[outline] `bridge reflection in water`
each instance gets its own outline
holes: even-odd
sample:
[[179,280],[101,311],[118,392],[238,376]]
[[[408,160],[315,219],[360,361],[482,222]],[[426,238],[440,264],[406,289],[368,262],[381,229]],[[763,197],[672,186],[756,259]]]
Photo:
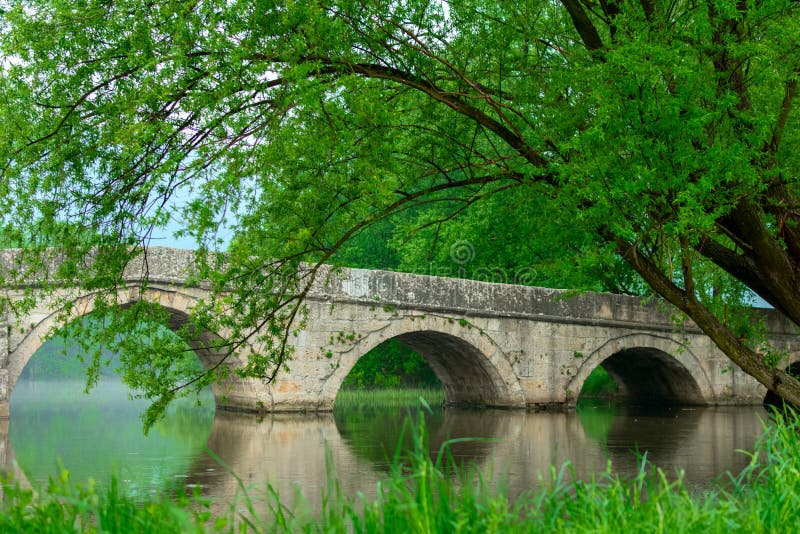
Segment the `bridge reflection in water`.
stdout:
[[[686,481],[696,489],[705,489],[727,471],[737,474],[747,463],[747,457],[737,450],[751,450],[761,431],[762,409],[751,407],[720,407],[674,408],[644,411],[633,407],[613,409],[599,407],[575,413],[536,413],[490,410],[477,411],[437,410],[427,417],[431,454],[435,454],[446,439],[466,437],[492,438],[488,440],[456,443],[451,450],[460,463],[474,462],[495,481],[503,477],[513,495],[537,486],[540,473],[547,481],[552,467],[570,461],[576,477],[586,479],[604,470],[610,458],[615,471],[623,476],[635,474],[639,464],[636,450],[669,473],[684,469]],[[256,502],[263,500],[265,481],[278,490],[285,505],[294,506],[297,502],[297,489],[301,489],[310,511],[319,510],[328,478],[327,456],[332,459],[336,477],[344,495],[355,496],[359,491],[369,498],[374,497],[376,484],[387,477],[388,465],[400,432],[401,414],[367,409],[349,413],[302,415],[270,415],[260,418],[251,414],[217,411],[206,445],[250,488]],[[227,509],[237,492],[238,480],[200,448],[186,464],[184,473],[175,475],[187,485],[202,485],[202,494],[213,499],[215,512]],[[14,470],[14,449],[30,446],[25,443],[11,443],[6,422],[0,429],[0,453],[6,466]],[[40,473],[34,483],[42,486],[41,470],[22,464],[22,470]],[[17,469],[17,477],[25,476]]]
[[[749,408],[676,408],[655,413],[626,408],[615,414],[538,413],[487,410],[483,411],[448,410],[435,412],[428,420],[431,454],[436,454],[445,439],[464,437],[492,438],[492,441],[459,442],[453,446],[453,454],[460,463],[474,461],[496,481],[503,477],[513,495],[538,486],[540,473],[547,481],[552,467],[571,462],[576,476],[584,480],[604,470],[610,458],[616,473],[631,476],[639,469],[639,458],[634,451],[647,452],[647,458],[671,474],[683,468],[687,482],[698,491],[707,488],[728,470],[736,474],[747,465],[747,457],[737,450],[751,449],[761,430],[761,409]],[[329,448],[335,464],[337,478],[344,493],[351,496],[359,492],[374,498],[376,483],[387,476],[388,463],[399,435],[394,415],[369,410],[360,414],[338,414],[332,416],[272,416],[257,424],[249,415],[218,413],[209,441],[210,448],[219,450],[226,462],[249,483],[269,480],[289,503],[294,502],[294,488],[300,485],[311,509],[319,509],[321,492],[325,482],[325,449]],[[216,465],[206,458],[198,463],[190,480],[204,485],[208,494],[227,500],[234,490],[232,479],[218,471],[205,472]],[[606,428],[605,435],[597,434],[597,426]]]
[[[535,413],[522,411],[437,409],[426,416],[431,454],[435,455],[447,439],[469,437],[485,439],[455,443],[451,450],[458,463],[474,462],[495,481],[502,477],[513,495],[533,488],[550,477],[551,467],[570,462],[576,477],[586,479],[605,470],[609,459],[618,475],[633,475],[638,469],[641,454],[671,475],[683,468],[686,481],[696,489],[705,489],[728,471],[737,474],[747,463],[747,457],[738,450],[751,450],[761,431],[765,412],[760,407],[680,407],[662,408],[610,407],[600,405],[569,413]],[[190,487],[202,486],[202,494],[214,500],[213,510],[219,513],[228,509],[238,490],[237,474],[265,513],[269,508],[264,501],[264,482],[278,490],[284,505],[296,506],[299,488],[311,513],[320,509],[329,474],[328,457],[344,495],[374,497],[377,483],[387,477],[390,459],[400,438],[405,411],[366,408],[318,414],[271,414],[264,416],[216,410],[206,445],[224,464],[226,468],[198,446],[186,457],[153,459],[161,465],[170,461],[181,471],[173,476]],[[40,451],[32,458],[24,453],[36,436],[19,432],[9,434],[9,420],[0,421],[0,461],[27,485],[26,473],[34,473],[33,485],[42,486],[54,473],[33,465],[16,465],[15,447],[28,462],[44,457],[55,466],[54,459],[64,453]],[[119,451],[121,463],[134,451]],[[113,436],[115,428],[102,429]],[[42,427],[42,434],[55,430]],[[16,424],[12,410],[11,427]]]

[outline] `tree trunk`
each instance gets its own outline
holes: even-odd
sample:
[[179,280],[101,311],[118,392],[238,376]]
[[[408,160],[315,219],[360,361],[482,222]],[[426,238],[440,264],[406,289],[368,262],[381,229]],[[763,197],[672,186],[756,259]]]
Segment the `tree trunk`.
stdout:
[[679,287],[666,277],[654,263],[639,253],[635,247],[620,239],[616,239],[619,253],[644,279],[656,292],[687,315],[709,337],[729,359],[771,391],[796,406],[800,407],[800,382],[788,372],[771,366],[765,363],[762,356],[746,345],[701,302],[690,292]]

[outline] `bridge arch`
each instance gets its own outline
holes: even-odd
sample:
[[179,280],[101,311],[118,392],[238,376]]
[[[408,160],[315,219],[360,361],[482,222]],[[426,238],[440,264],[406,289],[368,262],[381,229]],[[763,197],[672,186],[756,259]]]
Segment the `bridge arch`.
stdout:
[[642,333],[623,336],[607,341],[583,360],[576,373],[566,386],[570,404],[575,403],[587,378],[595,368],[602,365],[618,384],[626,396],[641,402],[662,402],[680,404],[706,404],[714,401],[715,396],[711,381],[696,355],[686,346],[669,337]]
[[[30,325],[17,343],[9,347],[8,364],[8,389],[6,398],[10,399],[13,389],[27,364],[36,352],[45,342],[49,333],[62,324],[61,309],[46,312],[39,321]],[[133,286],[118,291],[117,301],[122,307],[138,300],[143,300],[160,305],[169,313],[169,327],[174,330],[187,322],[189,312],[197,301],[195,297],[173,288],[150,287],[144,291],[140,291],[138,286]],[[203,365],[208,368],[219,363],[224,354],[212,348],[214,339],[219,339],[218,334],[208,331],[202,331],[189,344]],[[217,382],[212,385],[217,403],[230,404],[228,397],[232,395],[235,402],[237,390],[241,389],[243,380],[234,376],[222,382]],[[89,293],[78,296],[72,300],[72,311],[68,321],[76,320],[93,312],[96,293]]]
[[[800,378],[800,352],[795,351],[790,354],[778,364],[778,367],[796,378]],[[761,396],[763,399],[763,404],[767,406],[772,406],[781,407],[783,404],[783,399],[759,383]]]
[[355,342],[347,349],[339,352],[339,365],[323,384],[322,397],[333,402],[344,380],[359,359],[368,352],[388,339],[397,339],[424,357],[442,383],[445,393],[445,402],[454,405],[470,405],[496,407],[525,407],[525,396],[518,379],[502,350],[489,335],[463,321],[431,315],[421,317],[399,317],[392,320],[384,327],[370,333]]

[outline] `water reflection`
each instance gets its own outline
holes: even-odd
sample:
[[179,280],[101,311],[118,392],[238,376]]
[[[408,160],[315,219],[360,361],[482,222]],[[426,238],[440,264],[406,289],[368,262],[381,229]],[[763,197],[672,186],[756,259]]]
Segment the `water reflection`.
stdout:
[[[444,441],[451,438],[476,437],[493,438],[492,441],[462,442],[453,445],[454,456],[461,461],[474,461],[496,477],[503,476],[512,492],[517,494],[538,484],[540,475],[547,481],[552,469],[569,462],[576,477],[586,479],[605,470],[610,459],[614,472],[622,476],[633,476],[638,470],[643,456],[673,477],[682,469],[691,487],[700,490],[707,488],[721,475],[729,471],[736,474],[747,465],[748,457],[739,451],[751,449],[762,430],[761,419],[767,415],[761,407],[671,408],[632,407],[597,405],[584,407],[576,413],[533,413],[489,410],[481,411],[448,410],[435,412],[429,419],[431,455],[435,455]],[[343,438],[357,455],[378,469],[385,470],[387,451],[392,451],[397,440],[396,429],[401,419],[377,412],[363,411],[353,418],[337,413],[336,421]]]
[[[316,415],[271,415],[263,417],[220,411],[203,415],[179,410],[153,430],[152,436],[142,440],[138,410],[113,410],[108,398],[99,406],[44,402],[42,390],[11,407],[10,439],[2,439],[5,429],[0,426],[0,459],[10,463],[15,455],[30,480],[40,485],[56,473],[55,460],[60,456],[77,481],[90,477],[101,478],[115,469],[125,477],[130,488],[139,494],[163,489],[176,480],[190,486],[201,486],[203,494],[216,500],[215,511],[225,509],[237,493],[237,474],[244,484],[257,489],[272,483],[286,506],[297,505],[297,491],[301,489],[310,510],[319,510],[331,459],[339,486],[344,495],[374,497],[376,485],[387,476],[389,459],[393,456],[407,411],[363,409]],[[633,407],[594,406],[575,413],[529,413],[517,411],[437,409],[426,418],[431,454],[435,455],[446,440],[469,437],[491,439],[453,443],[452,453],[460,463],[475,462],[492,478],[504,477],[512,495],[539,485],[539,474],[548,477],[552,466],[570,462],[576,476],[585,479],[605,470],[608,459],[621,476],[633,475],[638,468],[637,451],[669,473],[684,469],[689,483],[696,489],[705,489],[726,470],[737,474],[747,463],[747,457],[736,449],[751,449],[761,431],[760,418],[766,415],[760,407],[640,409]]]
[[601,442],[605,442],[608,434],[615,420],[620,413],[621,407],[619,404],[612,402],[600,402],[582,402],[578,407],[577,414],[584,431],[588,437]]
[[741,450],[752,450],[755,441],[762,431],[762,420],[768,416],[762,407],[723,407],[713,408],[691,407],[674,407],[657,411],[642,408],[630,407],[617,417],[608,433],[605,445],[607,453],[612,461],[615,469],[623,473],[631,472],[637,467],[635,455],[631,454],[632,449],[647,455],[647,459],[671,474],[682,468],[685,472],[685,479],[694,487],[700,489],[709,487],[716,478],[728,471],[737,474],[747,465],[749,459]]
[[247,414],[217,411],[208,441],[208,449],[223,462],[224,466],[215,458],[208,454],[199,455],[192,467],[187,482],[203,486],[204,494],[226,504],[236,495],[238,482],[227,470],[237,474],[250,493],[256,494],[268,482],[280,493],[283,504],[293,507],[298,504],[297,493],[301,490],[308,506],[313,510],[320,510],[322,493],[326,488],[329,456],[337,480],[344,494],[355,495],[359,492],[374,496],[376,483],[385,477],[359,459],[342,439],[331,414],[296,415],[292,414],[275,414],[260,418]]
[[[420,416],[424,413],[430,456],[435,459],[447,441],[449,452],[458,463],[463,464],[472,461],[481,461],[489,456],[496,440],[505,434],[502,426],[505,420],[492,410],[468,410],[436,408],[430,412],[416,408],[399,409],[394,411],[366,407],[358,409],[334,411],[334,420],[342,439],[357,456],[384,472],[388,472],[388,467],[397,451],[397,446],[402,437],[404,451],[412,448],[412,437],[408,427],[404,428],[404,421],[409,417],[418,424]],[[464,441],[457,441],[465,438],[472,438]]]
[[147,436],[143,435],[140,417],[148,402],[128,399],[128,389],[119,381],[103,380],[87,395],[83,393],[84,383],[77,381],[36,381],[20,380],[14,390],[10,408],[9,438],[14,445],[14,457],[33,485],[44,486],[49,478],[58,475],[58,462],[68,469],[72,480],[82,483],[91,477],[103,484],[114,474],[119,478],[129,494],[136,496],[157,493],[179,482],[198,454],[204,450],[214,416],[213,395],[209,390],[201,407],[188,399],[170,408],[163,419],[154,425]]

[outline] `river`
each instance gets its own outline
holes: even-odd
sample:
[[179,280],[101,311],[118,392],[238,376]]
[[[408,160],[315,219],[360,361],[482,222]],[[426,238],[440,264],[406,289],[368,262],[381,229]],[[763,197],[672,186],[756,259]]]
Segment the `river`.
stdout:
[[[374,496],[376,484],[387,476],[389,459],[395,449],[407,411],[363,408],[329,414],[260,416],[214,410],[210,393],[201,408],[189,402],[174,408],[144,437],[139,416],[147,404],[129,400],[122,384],[105,381],[88,396],[81,393],[81,382],[20,381],[13,392],[5,455],[11,469],[15,460],[29,482],[39,486],[58,473],[57,458],[70,472],[71,480],[82,483],[90,476],[103,483],[115,472],[130,494],[146,496],[179,486],[199,489],[223,510],[237,495],[237,476],[258,495],[266,481],[278,490],[285,505],[295,506],[299,488],[310,510],[319,509],[329,470],[328,457],[344,494]],[[504,479],[512,495],[535,487],[550,478],[551,466],[571,465],[565,472],[585,480],[604,471],[610,459],[614,472],[627,477],[637,472],[642,455],[671,475],[682,469],[691,488],[700,492],[742,470],[749,460],[742,450],[751,450],[762,430],[761,420],[767,415],[761,407],[684,407],[652,409],[598,405],[570,413],[533,413],[521,411],[436,409],[426,417],[432,455],[449,439],[466,437],[482,439],[453,443],[452,453],[460,463],[475,462],[492,480]]]

